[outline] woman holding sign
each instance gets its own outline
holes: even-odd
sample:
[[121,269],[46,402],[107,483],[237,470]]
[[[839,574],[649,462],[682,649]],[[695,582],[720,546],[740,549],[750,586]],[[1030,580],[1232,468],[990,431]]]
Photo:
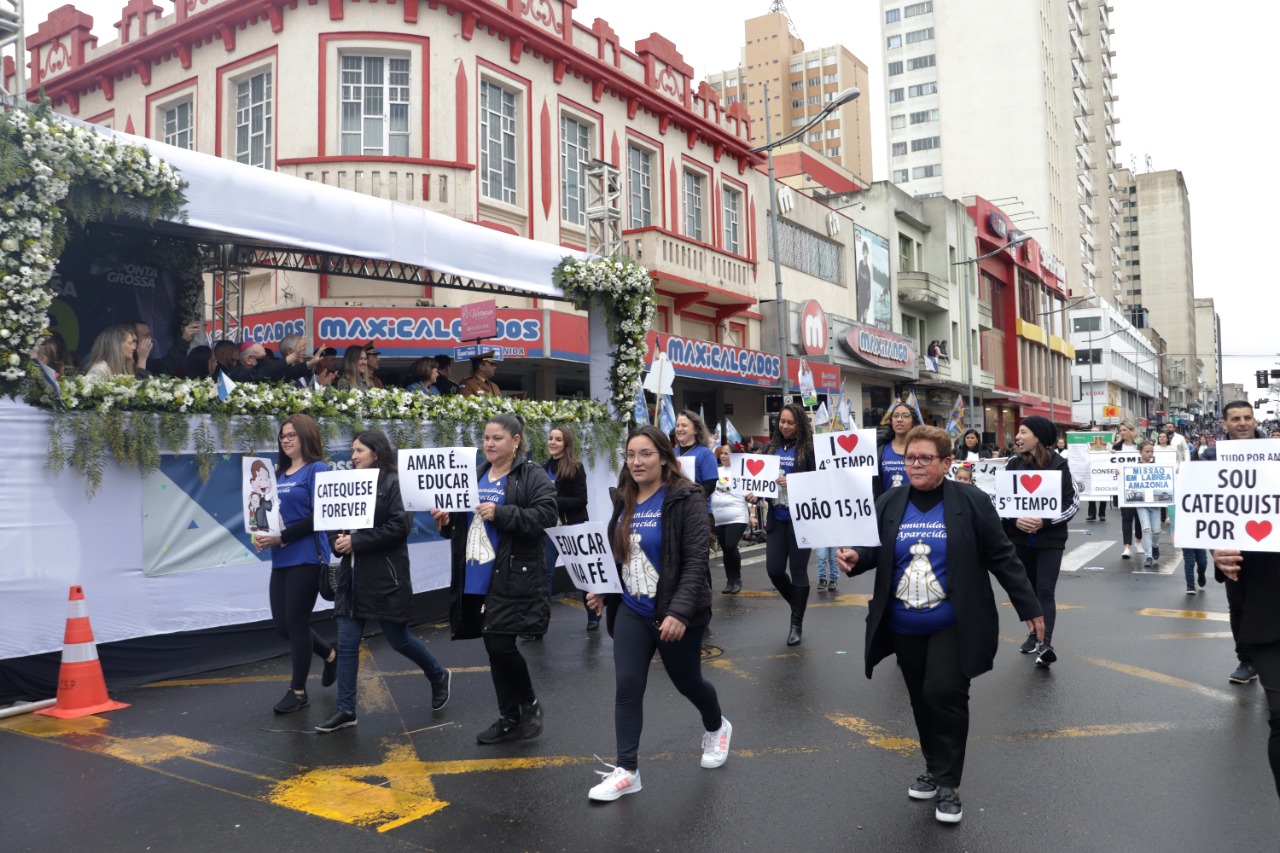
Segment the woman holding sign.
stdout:
[[607,610],[607,627],[614,640],[616,687],[615,718],[617,762],[589,792],[589,800],[610,801],[642,790],[637,758],[643,719],[643,701],[649,669],[656,649],[676,689],[694,704],[701,716],[703,729],[701,766],[710,769],[723,765],[728,755],[732,727],[722,714],[715,689],[701,674],[701,639],[711,616],[711,592],[708,566],[709,538],[703,492],[684,476],[667,437],[657,428],[643,425],[632,432],[628,440],[609,528],[609,538],[623,585],[623,593],[603,596],[588,593],[588,604],[598,615]]
[[951,440],[942,428],[920,426],[909,432],[905,455],[910,487],[890,489],[876,501],[880,546],[838,550],[839,567],[850,575],[875,571],[874,590],[867,617],[865,664],[868,679],[878,661],[894,654],[909,694],[927,770],[909,788],[909,797],[922,800],[936,799],[935,818],[943,823],[959,823],[963,809],[958,795],[964,763],[969,722],[969,687],[972,679],[991,669],[999,641],[999,616],[988,572],[1003,586],[1018,614],[1037,633],[1045,631],[1040,606],[988,496],[980,490],[945,479],[953,461]]
[[[576,454],[576,436],[572,429],[565,425],[557,425],[550,430],[547,440],[547,447],[550,458],[544,467],[555,488],[559,524],[566,525],[578,524],[588,521],[586,470]],[[558,553],[552,539],[547,536],[545,554],[548,596],[552,593],[552,586]],[[587,607],[587,630],[595,630],[599,624],[599,618]]]
[[[1121,507],[1123,551],[1122,559],[1131,559],[1131,546],[1136,538],[1136,549],[1138,554],[1144,554],[1142,530],[1135,507]],[[1122,422],[1118,427],[1119,440],[1111,448],[1113,452],[1137,453],[1143,444],[1141,437],[1137,436],[1132,426],[1127,422]]]
[[269,587],[270,608],[277,633],[289,641],[292,664],[291,687],[273,710],[281,714],[297,711],[309,704],[306,688],[313,653],[325,661],[321,684],[326,687],[333,684],[337,675],[337,654],[335,648],[321,639],[310,624],[319,589],[319,571],[330,562],[330,548],[327,539],[314,531],[312,501],[315,473],[331,470],[323,460],[323,443],[316,422],[307,415],[293,414],[281,424],[278,436],[277,492],[282,528],[280,536],[256,534],[252,539],[256,550],[271,549],[272,570]]
[[973,429],[967,429],[955,447],[955,458],[957,462],[965,462],[974,463],[991,458],[990,451],[981,444],[981,440],[977,431]]
[[[766,516],[766,569],[771,582],[791,607],[790,630],[786,641],[788,646],[798,645],[802,640],[803,621],[810,592],[807,570],[812,549],[799,548],[792,530],[791,517],[787,503],[786,478],[788,474],[815,471],[815,466],[811,427],[806,412],[798,405],[790,402],[781,409],[777,430],[762,453],[778,455],[780,464],[779,499],[771,504]],[[755,504],[759,499],[754,495],[748,495],[748,503]]]
[[744,498],[730,493],[729,488],[730,449],[726,444],[715,451],[719,464],[717,486],[711,497],[711,506],[715,535],[720,543],[726,580],[722,594],[736,594],[741,592],[741,554],[739,546],[749,523],[750,510]]
[[1078,503],[1075,484],[1066,459],[1052,452],[1058,431],[1049,419],[1033,415],[1023,420],[1015,436],[1014,443],[1018,453],[1009,459],[1005,470],[1012,471],[1056,470],[1061,472],[1061,514],[1051,519],[1028,517],[1004,519],[1005,531],[1015,547],[1044,613],[1043,638],[1031,631],[1019,650],[1025,654],[1036,653],[1036,666],[1047,667],[1058,660],[1051,644],[1056,617],[1056,603],[1055,592],[1068,533],[1067,523],[1078,511]]
[[542,709],[535,695],[527,664],[516,645],[520,634],[543,635],[547,630],[549,619],[545,557],[545,530],[557,524],[556,490],[542,467],[526,459],[523,421],[511,413],[494,414],[485,427],[483,445],[486,461],[478,471],[479,503],[474,513],[451,514],[437,509],[431,512],[443,535],[451,539],[452,568],[450,618],[453,639],[483,638],[500,711],[498,721],[476,736],[480,744],[493,744],[514,739],[538,737],[542,730]]
[[359,649],[366,618],[378,619],[390,647],[420,667],[432,686],[432,710],[441,710],[449,699],[451,675],[430,653],[423,642],[407,629],[413,615],[413,596],[407,540],[412,526],[412,515],[404,510],[394,452],[382,431],[363,431],[353,439],[351,452],[353,468],[379,470],[373,528],[328,534],[332,550],[343,557],[335,581],[334,614],[338,629],[338,692],[336,713],[315,729],[322,733],[356,725],[356,685],[359,663]]
[[916,413],[915,409],[903,402],[898,402],[891,409],[889,415],[889,429],[882,434],[878,449],[877,476],[873,478],[873,494],[877,496],[894,487],[907,484],[907,474],[903,458],[907,447],[906,437],[910,430],[922,423]]

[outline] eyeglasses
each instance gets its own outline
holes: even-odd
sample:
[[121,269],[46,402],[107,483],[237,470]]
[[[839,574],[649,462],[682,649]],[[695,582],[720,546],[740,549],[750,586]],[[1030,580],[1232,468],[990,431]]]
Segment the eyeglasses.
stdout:
[[288,440],[292,441],[297,439],[297,433],[280,433],[278,437],[281,442]]
[[934,455],[908,455],[903,457],[904,463],[908,466],[928,466],[932,464],[941,457]]
[[639,452],[626,451],[623,457],[626,462],[632,462],[638,459],[646,464],[660,455],[657,451],[649,450],[644,450]]
[[911,413],[895,413],[891,415],[891,419],[896,420],[911,420],[913,416]]

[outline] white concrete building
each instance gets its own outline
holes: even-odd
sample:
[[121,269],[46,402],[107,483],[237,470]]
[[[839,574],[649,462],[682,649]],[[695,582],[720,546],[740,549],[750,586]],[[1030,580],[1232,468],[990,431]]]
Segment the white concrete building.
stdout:
[[1117,424],[1124,420],[1146,427],[1155,416],[1157,402],[1162,396],[1160,358],[1156,346],[1117,309],[1103,300],[1096,300],[1092,307],[1078,306],[1071,313],[1071,335],[1075,350],[1075,363],[1071,371],[1081,390],[1080,400],[1073,402],[1073,420],[1082,423]]

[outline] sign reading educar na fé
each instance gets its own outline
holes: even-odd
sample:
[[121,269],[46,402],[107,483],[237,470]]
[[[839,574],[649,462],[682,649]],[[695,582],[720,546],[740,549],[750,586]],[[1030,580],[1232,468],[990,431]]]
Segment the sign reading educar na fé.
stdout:
[[406,511],[426,511],[438,509],[448,512],[472,512],[479,505],[476,472],[476,449],[467,447],[447,447],[449,448],[402,449],[398,450],[398,472],[402,498]]
[[1031,517],[1036,518],[1054,518],[1062,514],[1062,472],[1046,470],[1031,471],[1023,469],[1014,471],[1002,470],[995,474],[995,490],[993,501],[999,515],[1005,518]]
[[565,566],[573,583],[584,592],[603,593],[621,593],[622,588],[607,536],[607,524],[600,522],[587,522],[578,524],[554,527],[547,530],[560,555],[559,564]]
[[314,513],[314,530],[319,531],[348,531],[373,527],[379,469],[358,469],[317,472],[315,476],[313,501]]
[[1180,466],[1175,477],[1177,510],[1174,521],[1176,541],[1181,548],[1231,549],[1246,551],[1280,552],[1280,465],[1266,465],[1212,462],[1205,461]]

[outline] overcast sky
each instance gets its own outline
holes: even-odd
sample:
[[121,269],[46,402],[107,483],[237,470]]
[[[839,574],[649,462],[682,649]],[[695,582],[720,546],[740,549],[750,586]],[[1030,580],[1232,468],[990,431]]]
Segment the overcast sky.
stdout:
[[[1181,169],[1191,195],[1197,297],[1214,297],[1223,327],[1224,382],[1243,382],[1253,398],[1253,371],[1280,365],[1280,335],[1276,334],[1280,287],[1264,247],[1275,221],[1265,212],[1279,199],[1280,173],[1265,155],[1275,137],[1268,107],[1270,57],[1280,25],[1280,3],[1260,2],[1217,6],[1189,0],[1112,0],[1119,138],[1121,163],[1145,172],[1148,157],[1154,170]],[[608,20],[627,47],[655,30],[675,43],[699,78],[738,63],[743,37],[742,19],[768,12],[769,0],[651,0],[627,4],[603,0],[579,0],[575,18],[589,25],[596,16]],[[869,66],[873,128],[874,179],[886,179],[881,45],[878,0],[836,4],[826,0],[789,0],[786,4],[801,38],[810,49],[841,42]],[[113,23],[124,0],[78,0],[77,6],[95,16],[95,33],[104,41],[115,38]],[[27,0],[27,28],[30,32],[65,0]]]

